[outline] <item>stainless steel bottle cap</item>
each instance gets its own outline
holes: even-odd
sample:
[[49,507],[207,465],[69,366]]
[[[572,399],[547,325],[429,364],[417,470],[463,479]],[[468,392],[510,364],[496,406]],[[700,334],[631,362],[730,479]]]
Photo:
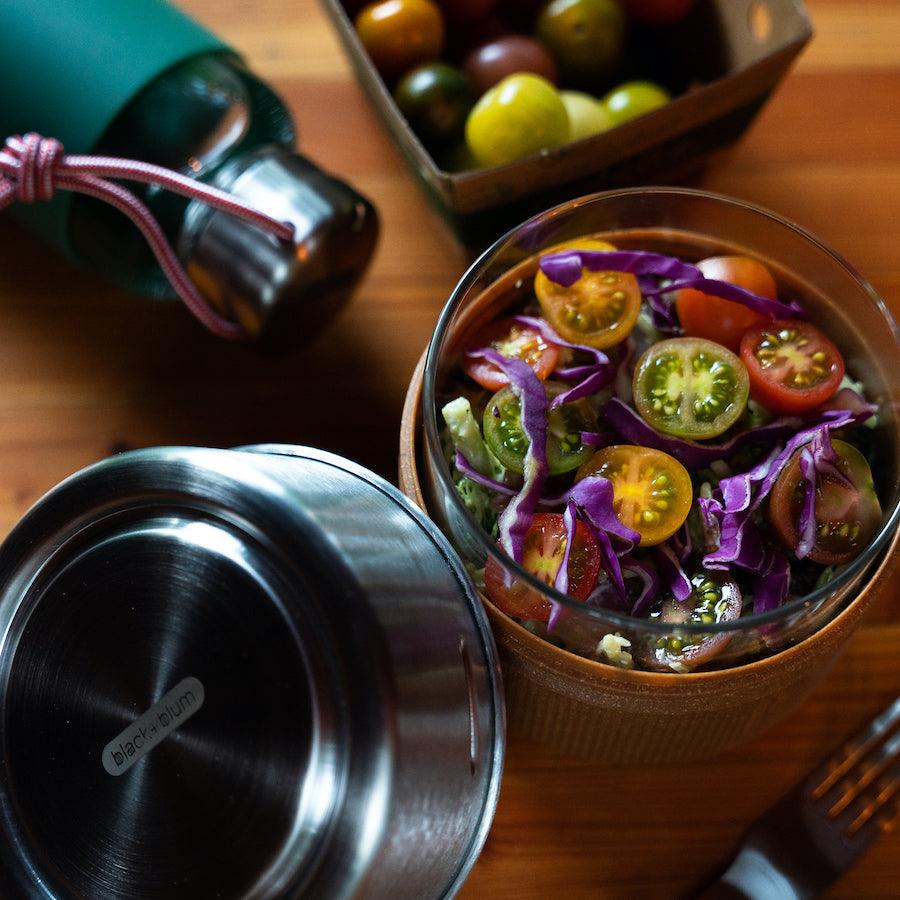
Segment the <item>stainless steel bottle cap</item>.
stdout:
[[483,845],[496,803],[503,755],[503,712],[493,640],[475,591],[446,540],[394,487],[352,463],[313,449],[270,446],[236,451],[172,448],[130,452],[98,464],[66,480],[29,512],[0,549],[0,804],[0,896],[68,898],[424,898],[453,896]]
[[178,249],[187,269],[211,304],[227,316],[238,320],[251,338],[265,337],[269,343],[296,344],[308,339],[340,310],[369,263],[377,242],[378,217],[371,203],[346,183],[327,174],[304,157],[274,144],[236,158],[214,177],[213,183],[279,220],[290,222],[295,228],[294,242],[282,242],[255,226],[194,200],[188,207]]

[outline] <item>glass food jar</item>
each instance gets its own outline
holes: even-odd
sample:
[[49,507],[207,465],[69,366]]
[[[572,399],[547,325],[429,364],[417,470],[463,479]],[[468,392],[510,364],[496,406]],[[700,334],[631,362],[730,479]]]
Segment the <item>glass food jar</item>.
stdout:
[[[900,384],[892,373],[900,348],[897,326],[883,302],[851,266],[800,227],[748,203],[697,191],[661,188],[624,190],[573,200],[532,219],[507,234],[481,256],[461,280],[442,313],[427,352],[421,382],[412,386],[401,446],[401,486],[426,507],[476,573],[492,558],[510,582],[529,587],[561,610],[547,640],[530,625],[505,615],[482,593],[501,648],[511,725],[568,751],[620,762],[650,762],[702,756],[748,737],[786,713],[825,672],[895,559],[900,490],[898,411]],[[885,519],[866,549],[826,584],[771,611],[712,625],[673,624],[577,602],[553,589],[514,563],[476,523],[457,494],[442,435],[441,409],[445,386],[480,327],[523,301],[542,250],[587,235],[609,241],[621,249],[651,250],[694,261],[716,254],[733,253],[757,257],[772,270],[782,289],[801,300],[812,321],[835,341],[845,358],[848,372],[865,385],[867,397],[879,405],[879,422],[872,445],[872,465]],[[686,643],[715,636],[723,648],[705,672],[641,671],[641,655],[661,644]]]

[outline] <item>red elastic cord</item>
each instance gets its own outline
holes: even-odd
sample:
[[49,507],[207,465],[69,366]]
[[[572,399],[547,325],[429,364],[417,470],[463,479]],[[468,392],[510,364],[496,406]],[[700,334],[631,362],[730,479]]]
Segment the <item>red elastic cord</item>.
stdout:
[[131,192],[109,178],[157,184],[180,195],[197,200],[251,223],[285,241],[292,240],[294,230],[291,224],[277,221],[242,202],[234,196],[168,169],[139,161],[108,157],[65,155],[60,141],[30,133],[8,138],[0,154],[0,211],[16,201],[27,204],[52,199],[55,189],[64,189],[84,194],[109,203],[128,217],[141,231],[173,288],[196,318],[208,329],[222,338],[238,340],[246,336],[238,324],[220,315],[210,307],[184,269],[150,210]]

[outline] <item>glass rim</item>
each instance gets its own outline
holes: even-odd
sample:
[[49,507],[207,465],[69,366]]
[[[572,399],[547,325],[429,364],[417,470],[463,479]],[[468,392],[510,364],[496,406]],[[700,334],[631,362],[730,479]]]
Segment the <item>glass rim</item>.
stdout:
[[520,233],[540,222],[546,223],[573,209],[617,197],[660,195],[691,197],[738,208],[760,216],[791,231],[829,257],[860,287],[882,316],[900,352],[900,327],[885,302],[869,283],[849,262],[814,235],[795,223],[763,207],[734,197],[697,189],[661,186],[617,189],[586,195],[566,201],[533,216],[504,233],[479,255],[460,278],[442,309],[427,348],[424,368],[422,400],[426,453],[437,458],[434,469],[456,512],[471,526],[469,530],[485,553],[556,605],[577,615],[606,623],[621,630],[642,630],[660,634],[670,634],[674,631],[689,634],[710,634],[746,631],[786,620],[805,609],[816,606],[848,585],[872,563],[886,546],[900,523],[900,491],[878,532],[866,548],[827,583],[768,612],[742,616],[734,620],[706,625],[687,623],[676,625],[638,617],[575,600],[536,578],[500,549],[487,533],[475,523],[455,489],[442,453],[434,451],[440,447],[435,398],[438,352],[462,297],[480,275],[488,261]]

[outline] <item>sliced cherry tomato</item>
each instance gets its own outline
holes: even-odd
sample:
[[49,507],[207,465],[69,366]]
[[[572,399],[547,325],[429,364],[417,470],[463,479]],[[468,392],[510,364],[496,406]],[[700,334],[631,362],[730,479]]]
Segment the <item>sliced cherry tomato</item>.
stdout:
[[[832,444],[840,459],[836,466],[848,481],[843,481],[829,474],[819,475],[816,480],[815,518],[816,522],[816,539],[808,558],[824,565],[836,565],[848,562],[857,556],[873,537],[883,519],[883,513],[876,493],[870,468],[862,454],[854,446],[837,439],[832,439]],[[806,483],[802,476],[799,450],[778,477],[769,498],[768,517],[780,541],[790,550],[796,550],[799,540],[799,524],[805,496]]]
[[378,70],[386,77],[394,77],[418,64],[436,59],[440,55],[444,40],[444,24],[440,9],[430,0],[380,0],[367,6],[356,16],[355,25],[359,38]]
[[692,505],[693,493],[690,476],[682,464],[664,452],[649,448],[630,445],[613,445],[600,450],[576,472],[576,482],[588,477],[605,477],[613,484],[613,509],[620,523],[640,533],[640,545],[644,547],[661,543],[675,533],[685,520]]
[[[741,304],[706,294],[694,289],[682,289],[675,294],[676,309],[681,326],[686,335],[716,341],[737,354],[742,336],[752,326],[770,321],[768,317]],[[716,256],[701,261],[697,264],[706,278],[727,282],[771,299],[777,299],[777,286],[769,270],[763,264],[752,258],[743,256]]]
[[[587,403],[583,399],[570,403],[566,403],[550,411],[548,417],[547,442],[546,452],[550,474],[557,475],[576,469],[590,457],[592,448],[581,441],[581,432],[596,430],[596,421]],[[520,423],[521,403],[512,388],[507,387],[495,394],[486,405],[483,422],[484,438],[491,451],[506,468],[521,474],[524,470],[524,461],[530,443]],[[548,400],[565,390],[564,386],[554,383],[546,383]]]
[[[632,330],[640,312],[641,294],[636,277],[629,273],[582,270],[581,278],[568,288],[551,280],[540,269],[535,276],[534,289],[544,315],[559,334],[568,341],[602,349],[610,347],[623,341]],[[614,246],[605,242],[591,239],[580,239],[550,248],[546,253],[561,252],[568,249],[587,250],[616,250]]]
[[835,394],[844,376],[845,369],[843,357],[835,345],[815,326],[801,320],[780,320],[753,327],[741,339],[740,354],[749,374],[751,396],[773,412],[785,414],[803,414],[822,404]]
[[[508,318],[504,318],[494,322],[473,342],[473,348],[491,347],[505,357],[522,359],[530,365],[539,379],[544,380],[556,368],[560,349],[555,345],[548,343],[538,331]],[[484,360],[465,357],[463,363],[464,372],[485,388],[495,392],[510,384],[508,378],[497,366]]]
[[699,338],[671,338],[652,345],[638,360],[633,379],[633,393],[638,413],[656,430],[683,438],[704,439],[720,435],[738,420],[746,407],[749,391],[747,371],[738,356],[719,344]]
[[[691,579],[694,590],[683,602],[670,597],[650,616],[671,625],[693,624],[704,625],[736,620],[740,617],[742,606],[741,592],[735,582],[721,573],[700,572]],[[733,632],[721,632],[709,635],[677,634],[648,639],[648,645],[636,650],[642,662],[650,668],[662,671],[681,671],[694,668],[718,656],[732,640]]]
[[[565,554],[567,534],[562,514],[540,513],[535,515],[524,539],[522,567],[548,585],[554,584]],[[544,595],[508,574],[501,564],[489,556],[485,571],[485,590],[492,602],[507,615],[530,620],[548,621],[552,605]],[[568,562],[569,596],[580,601],[586,600],[596,584],[600,569],[600,552],[593,536],[583,522],[577,521]]]

